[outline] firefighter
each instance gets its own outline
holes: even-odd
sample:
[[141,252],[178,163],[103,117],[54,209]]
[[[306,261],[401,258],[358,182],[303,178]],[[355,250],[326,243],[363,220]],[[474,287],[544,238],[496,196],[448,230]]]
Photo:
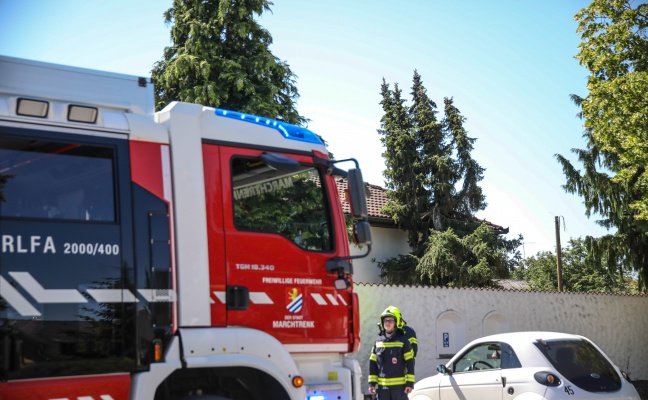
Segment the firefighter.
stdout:
[[380,315],[380,323],[381,331],[378,339],[373,346],[369,361],[369,392],[379,400],[407,400],[408,395],[412,390],[415,379],[414,370],[414,353],[410,343],[398,326],[402,326],[403,322],[400,312],[396,307],[390,306]]
[[[390,306],[390,308],[401,315],[401,322],[397,329],[401,330],[410,343],[412,347],[414,353],[414,357],[416,358],[418,347],[418,343],[415,330],[411,326],[407,325],[407,323],[404,319],[398,307]],[[378,323],[379,331],[379,335],[383,335],[383,329],[380,322]]]
[[416,333],[412,327],[408,325],[407,324],[405,320],[401,317],[402,321],[402,325],[401,329],[403,330],[405,336],[410,343],[412,347],[412,349],[414,353],[414,357],[416,358],[418,347],[418,343],[416,335]]

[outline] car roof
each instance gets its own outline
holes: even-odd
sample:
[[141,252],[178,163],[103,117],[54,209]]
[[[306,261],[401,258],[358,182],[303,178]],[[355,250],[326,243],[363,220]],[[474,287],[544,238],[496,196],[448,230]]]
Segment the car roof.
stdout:
[[497,334],[481,337],[472,341],[465,346],[459,354],[458,352],[448,364],[449,366],[467,349],[479,343],[490,342],[503,342],[508,344],[513,347],[517,357],[524,367],[546,367],[548,362],[545,358],[533,344],[539,339],[541,339],[546,342],[550,342],[556,340],[588,340],[582,336],[566,333],[543,331],[525,331],[523,332],[513,332]]
[[530,343],[535,342],[538,338],[546,341],[557,340],[584,340],[583,336],[573,334],[556,332],[542,331],[524,331],[522,332],[513,332],[496,334],[483,337],[474,340],[474,342],[497,341],[508,343],[512,345],[515,343]]
[[526,331],[524,332],[514,332],[497,334],[483,337],[477,339],[468,344],[465,348],[471,347],[478,343],[491,342],[503,342],[512,346],[518,358],[524,367],[542,367],[548,365],[544,356],[541,356],[536,346],[533,345],[539,338],[546,342],[550,342],[556,340],[588,340],[582,336],[573,334],[555,332],[541,331]]

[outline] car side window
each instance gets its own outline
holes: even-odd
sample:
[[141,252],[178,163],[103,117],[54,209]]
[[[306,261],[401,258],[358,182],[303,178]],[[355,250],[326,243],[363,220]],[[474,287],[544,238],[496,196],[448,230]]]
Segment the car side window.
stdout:
[[470,349],[459,359],[453,364],[453,371],[456,373],[471,371],[484,370],[499,369],[501,365],[502,346],[496,342],[489,342],[476,345]]
[[519,360],[512,347],[506,343],[501,343],[502,349],[501,364],[501,368],[504,369],[521,368],[521,364]]

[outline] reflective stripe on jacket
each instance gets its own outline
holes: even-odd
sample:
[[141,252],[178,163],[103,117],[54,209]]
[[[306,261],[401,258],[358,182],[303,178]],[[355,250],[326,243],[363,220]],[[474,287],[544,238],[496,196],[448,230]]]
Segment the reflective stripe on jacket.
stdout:
[[403,326],[403,331],[405,336],[408,340],[412,346],[412,348],[414,353],[414,357],[416,358],[418,343],[415,330],[408,325]]

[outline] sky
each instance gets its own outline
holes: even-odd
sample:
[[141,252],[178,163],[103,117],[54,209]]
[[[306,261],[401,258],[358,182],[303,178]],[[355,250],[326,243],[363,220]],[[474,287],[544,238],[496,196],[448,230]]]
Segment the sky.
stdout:
[[[561,189],[566,179],[554,156],[558,153],[575,161],[571,148],[585,148],[582,121],[577,118],[578,108],[570,102],[569,94],[586,95],[587,72],[575,58],[580,40],[574,15],[590,3],[583,0],[522,1],[518,0],[398,0],[328,0],[324,2],[297,0],[275,0],[270,10],[257,19],[273,35],[272,54],[288,63],[297,80],[299,113],[310,120],[308,128],[324,137],[336,159],[356,158],[360,163],[365,181],[385,187],[383,149],[378,132],[382,115],[380,89],[383,79],[393,88],[397,83],[409,105],[413,73],[417,69],[431,99],[436,102],[442,118],[444,97],[451,97],[465,119],[468,135],[476,140],[472,156],[486,170],[481,184],[489,206],[476,216],[510,229],[509,239],[523,234],[522,256],[529,257],[540,251],[556,251],[556,216],[560,222],[558,232],[563,248],[569,239],[609,233],[595,223],[597,215],[587,219],[582,199]],[[0,55],[30,59],[148,77],[154,63],[162,58],[164,47],[171,45],[170,27],[164,24],[163,12],[172,5],[172,0],[122,0],[100,1],[76,0],[0,0]]]

